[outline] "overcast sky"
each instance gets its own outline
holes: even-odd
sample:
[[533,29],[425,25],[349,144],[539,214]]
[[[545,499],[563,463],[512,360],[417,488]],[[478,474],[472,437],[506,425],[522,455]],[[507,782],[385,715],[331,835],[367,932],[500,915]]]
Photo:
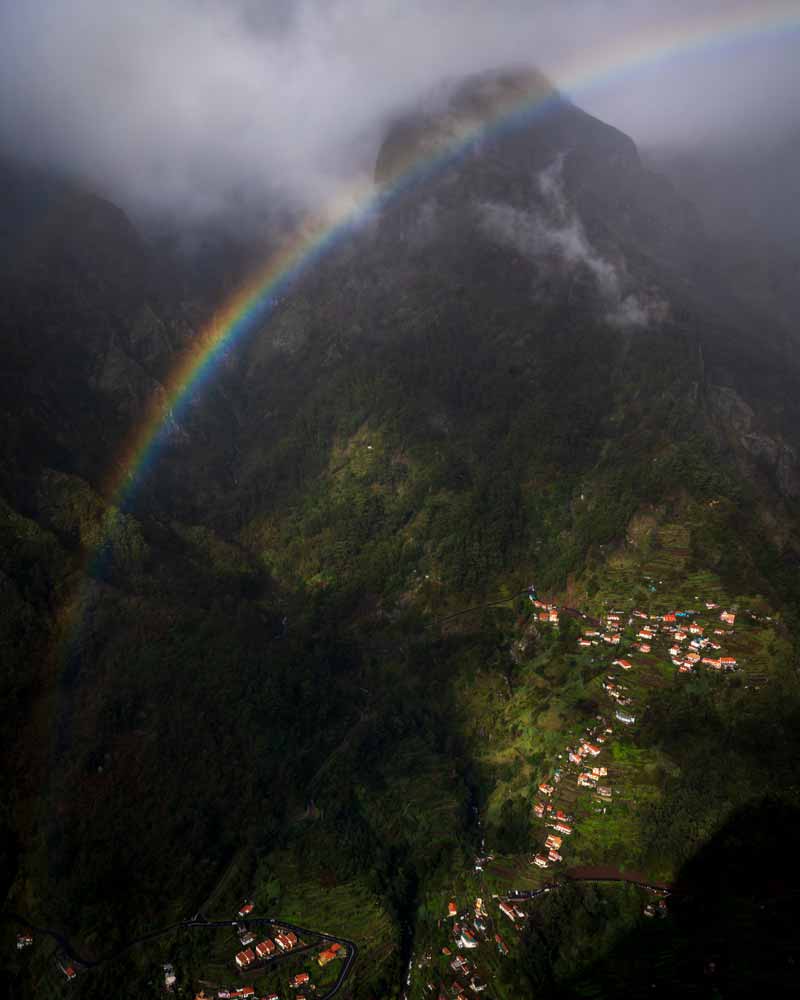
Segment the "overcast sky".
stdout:
[[312,205],[329,196],[344,176],[371,164],[384,117],[444,78],[515,62],[539,65],[580,105],[631,134],[640,145],[690,146],[748,140],[769,141],[798,120],[797,95],[800,91],[800,35],[796,28],[682,54],[573,88],[585,68],[639,47],[636,39],[666,37],[676,25],[744,7],[768,21],[774,12],[800,16],[799,0],[422,0],[0,0],[0,143],[5,148],[76,173],[132,211],[167,208],[201,217],[222,211],[233,191],[262,200],[283,192]]

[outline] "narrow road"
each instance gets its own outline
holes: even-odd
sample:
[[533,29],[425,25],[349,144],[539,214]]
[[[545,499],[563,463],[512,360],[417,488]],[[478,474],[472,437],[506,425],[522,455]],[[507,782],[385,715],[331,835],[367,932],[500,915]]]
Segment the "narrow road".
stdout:
[[[6,910],[2,915],[41,936],[48,936],[56,941],[59,946],[72,962],[86,970],[98,967],[116,959],[137,945],[151,941],[180,929],[235,927],[241,920],[204,920],[194,919],[181,921],[131,940],[110,954],[98,959],[92,960],[81,957],[66,938],[58,931],[37,926],[22,915]],[[338,943],[347,949],[347,955],[336,981],[328,992],[320,996],[316,1000],[329,1000],[337,994],[349,975],[358,953],[357,945],[352,940],[302,927],[284,920],[269,918],[249,918],[245,921],[248,926],[254,925],[284,928],[295,932],[298,936],[315,936],[320,938],[320,942]],[[270,964],[307,949],[298,949],[275,956],[269,960]]]

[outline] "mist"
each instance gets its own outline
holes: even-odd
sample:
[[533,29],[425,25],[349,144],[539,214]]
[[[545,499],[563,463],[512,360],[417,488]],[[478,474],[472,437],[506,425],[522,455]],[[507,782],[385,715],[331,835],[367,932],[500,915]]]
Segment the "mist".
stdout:
[[536,180],[541,202],[528,210],[521,210],[511,205],[497,202],[484,202],[478,206],[484,230],[491,238],[510,247],[533,261],[557,260],[565,271],[574,272],[582,268],[590,274],[605,305],[604,319],[612,325],[623,328],[644,328],[654,320],[661,321],[666,318],[668,306],[650,291],[644,294],[633,288],[622,260],[614,262],[607,259],[590,243],[579,215],[568,202],[563,189],[563,154],[537,175]]
[[63,171],[111,198],[136,216],[167,215],[210,221],[231,212],[266,211],[279,204],[312,210],[356,178],[370,178],[385,122],[400,109],[421,100],[439,81],[508,64],[537,64],[576,103],[631,135],[639,144],[651,148],[731,147],[744,141],[769,144],[798,121],[794,97],[800,86],[799,35],[788,30],[677,55],[575,86],[604,52],[637,51],[641,39],[726,12],[758,11],[764,18],[799,7],[785,2],[720,0],[543,0],[219,0],[141,0],[126,4],[101,0],[0,0],[0,153]]

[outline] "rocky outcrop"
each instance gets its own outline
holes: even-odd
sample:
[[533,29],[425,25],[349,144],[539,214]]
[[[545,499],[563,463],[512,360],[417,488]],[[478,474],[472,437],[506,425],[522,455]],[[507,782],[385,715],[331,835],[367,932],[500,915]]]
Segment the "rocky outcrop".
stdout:
[[751,474],[761,467],[769,470],[780,493],[785,497],[794,498],[800,496],[800,467],[796,450],[777,432],[768,433],[752,406],[748,403],[731,387],[711,385],[707,393],[711,405],[712,419],[724,437],[734,448],[747,471]]

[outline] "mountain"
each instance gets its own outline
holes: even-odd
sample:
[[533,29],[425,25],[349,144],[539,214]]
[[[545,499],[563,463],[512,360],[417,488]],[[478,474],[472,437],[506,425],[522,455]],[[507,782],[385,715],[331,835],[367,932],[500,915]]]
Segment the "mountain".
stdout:
[[[2,692],[9,719],[2,838],[7,908],[59,933],[90,962],[72,985],[85,997],[156,990],[169,961],[185,990],[239,983],[232,958],[240,945],[229,929],[177,929],[147,945],[124,947],[148,931],[196,915],[231,919],[246,896],[261,913],[355,943],[359,952],[340,995],[400,996],[409,969],[411,997],[452,986],[450,900],[462,926],[478,895],[487,909],[479,946],[462,948],[494,995],[564,996],[588,986],[609,997],[654,980],[663,995],[737,982],[754,991],[768,979],[746,955],[753,900],[705,877],[698,858],[725,865],[733,844],[764,852],[754,817],[762,807],[790,829],[795,821],[797,496],[800,489],[796,334],[778,307],[732,283],[698,210],[642,161],[632,140],[559,96],[538,72],[511,70],[458,81],[440,101],[392,122],[376,159],[376,183],[399,190],[368,225],[346,236],[287,292],[268,322],[228,353],[210,385],[198,392],[96,561],[110,502],[104,487],[128,437],[223,293],[163,246],[143,239],[115,205],[16,168],[10,189],[19,221],[3,235],[12,261],[3,280],[3,448],[0,458],[3,541]],[[568,882],[507,921],[492,894],[539,890],[560,872],[623,872],[677,888],[666,917],[649,925],[647,890],[628,883]],[[675,609],[739,664],[730,676],[709,665],[679,674],[667,649]],[[562,836],[565,862],[545,872],[530,861],[551,831],[534,809],[556,768],[575,830]],[[53,940],[40,936],[11,969],[19,996],[59,987]],[[614,800],[581,792],[565,749],[597,737]],[[409,167],[448,148],[456,135],[462,150],[403,187]],[[791,946],[776,942],[770,984],[785,976]],[[641,651],[634,609],[654,624],[653,650]],[[618,721],[611,692],[622,682],[634,722]],[[257,983],[283,993],[288,964]],[[610,643],[580,637],[597,620]],[[647,939],[653,964],[632,960]],[[769,905],[783,906],[783,894],[764,888]]]

